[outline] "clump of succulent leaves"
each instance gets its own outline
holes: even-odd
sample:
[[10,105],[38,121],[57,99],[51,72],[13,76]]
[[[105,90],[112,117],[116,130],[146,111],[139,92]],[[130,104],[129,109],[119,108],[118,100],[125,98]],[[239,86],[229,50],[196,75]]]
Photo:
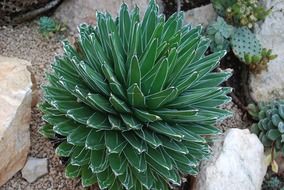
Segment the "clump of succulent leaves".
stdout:
[[252,132],[256,134],[266,148],[273,148],[273,151],[279,152],[280,151],[284,153],[284,101],[282,100],[277,100],[279,101],[275,101],[268,103],[258,103],[258,105],[256,105],[252,104],[248,106],[248,109],[251,116],[258,122],[253,124],[251,127]]
[[263,48],[260,55],[253,55],[248,53],[244,54],[245,63],[249,65],[249,69],[255,73],[259,73],[263,70],[267,70],[267,66],[268,62],[276,58],[277,56],[278,55],[272,54],[272,50],[270,49]]
[[261,141],[264,145],[266,147],[272,147],[273,143],[274,144],[274,148],[278,151],[283,150],[283,154],[284,152],[284,101],[282,100],[277,100],[279,101],[275,101],[268,103],[260,103],[256,106],[257,105],[250,105],[249,107],[250,113],[258,122],[259,123],[254,123],[251,128],[251,129],[254,133],[258,135]]
[[39,31],[42,36],[46,38],[50,37],[55,33],[64,31],[66,28],[66,27],[54,19],[50,17],[44,16],[42,18],[41,16],[38,22],[39,27]]
[[267,190],[284,190],[284,183],[280,180],[278,176],[269,176],[271,177],[267,178],[263,181],[262,188],[262,189]]
[[266,149],[270,149],[270,162],[272,162],[272,169],[277,172],[277,165],[274,159],[274,154],[280,153],[284,154],[284,100],[277,100],[267,103],[258,103],[258,105],[252,104],[249,105],[248,108],[250,115],[258,122],[251,125],[251,131],[257,135],[263,144]]
[[231,100],[227,95],[232,89],[218,86],[232,74],[224,71],[213,72],[226,51],[217,52],[209,55],[204,55],[210,44],[201,34],[202,30],[201,26],[192,28],[188,25],[183,25],[183,16],[181,12],[173,14],[166,22],[164,15],[160,15],[155,1],[151,1],[143,19],[139,15],[139,11],[137,7],[130,12],[126,4],[122,4],[118,17],[114,19],[107,13],[97,13],[97,26],[82,24],[79,28],[79,37],[73,47],[68,41],[63,42],[64,54],[56,58],[52,66],[52,72],[47,74],[48,84],[43,87],[44,94],[43,101],[39,107],[43,113],[43,119],[47,123],[39,129],[42,134],[50,138],[57,138],[61,143],[56,149],[56,154],[69,160],[65,170],[66,176],[72,178],[80,178],[84,187],[97,183],[101,189],[120,190],[168,189],[168,185],[181,185],[181,175],[191,174],[196,175],[198,171],[198,165],[200,161],[210,156],[210,148],[208,144],[208,138],[221,132],[214,125],[216,121],[228,116],[229,112],[218,107],[218,106]]
[[264,20],[270,13],[270,9],[268,10],[258,1],[260,0],[212,0],[213,5],[217,12],[220,16],[224,17],[227,22],[235,26],[241,27],[242,26],[246,26],[249,28],[253,28],[253,26],[256,22]]
[[213,52],[222,51],[220,50],[225,50],[229,51],[230,49],[230,39],[233,34],[234,30],[234,27],[226,23],[226,21],[221,17],[217,17],[217,20],[209,25],[206,30],[206,36],[211,40],[210,49]]

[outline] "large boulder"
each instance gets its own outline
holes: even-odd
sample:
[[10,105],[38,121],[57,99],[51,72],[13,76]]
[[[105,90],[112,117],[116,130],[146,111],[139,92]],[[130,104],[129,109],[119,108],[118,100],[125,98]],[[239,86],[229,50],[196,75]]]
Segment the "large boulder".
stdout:
[[267,71],[264,71],[257,75],[251,74],[250,81],[251,94],[253,98],[257,101],[269,101],[278,98],[284,98],[284,78],[283,76],[284,70],[284,12],[282,11],[284,8],[284,0],[263,0],[264,3],[267,9],[273,7],[271,14],[269,15],[261,25],[256,27],[256,33],[258,38],[261,42],[264,47],[267,48],[272,49],[273,53],[279,55],[276,59],[269,62]]
[[259,140],[256,135],[250,133],[248,129],[243,130],[239,129],[229,129],[224,135],[224,137],[219,139],[215,141],[213,148],[213,155],[211,159],[202,163],[200,173],[197,177],[197,180],[195,185],[194,190],[241,190],[239,189],[248,190],[261,190],[261,185],[265,174],[267,169],[265,162],[264,149],[262,144]]
[[134,8],[137,4],[140,10],[140,14],[144,14],[145,11],[148,5],[148,0],[65,0],[57,9],[55,13],[55,16],[69,26],[72,31],[76,31],[78,25],[85,22],[87,23],[94,24],[96,20],[96,11],[107,11],[113,15],[114,16],[118,15],[119,9],[121,4],[124,2],[130,7],[130,9]]
[[27,68],[30,63],[24,60],[13,58],[9,58],[0,56],[0,127],[0,186],[2,185],[18,171],[24,166],[30,146],[30,140],[29,125],[31,116],[32,86],[31,75]]
[[185,12],[185,22],[193,25],[194,26],[201,24],[201,25],[206,26],[212,22],[216,20],[217,16],[216,12],[215,12],[213,7],[212,4],[209,4],[207,5],[189,10]]

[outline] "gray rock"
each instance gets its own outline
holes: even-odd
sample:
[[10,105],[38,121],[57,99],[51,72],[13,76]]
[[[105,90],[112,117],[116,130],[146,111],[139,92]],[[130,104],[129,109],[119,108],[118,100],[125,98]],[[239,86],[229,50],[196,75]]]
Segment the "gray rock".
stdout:
[[210,4],[190,10],[186,12],[185,13],[185,23],[188,23],[193,25],[194,26],[201,24],[204,26],[206,26],[210,23],[216,20],[217,16],[216,12],[215,12],[213,7],[212,4]]
[[65,0],[58,8],[55,13],[55,17],[56,17],[68,25],[71,30],[76,32],[77,28],[78,25],[85,22],[87,23],[94,24],[96,21],[96,11],[107,11],[113,15],[114,16],[118,15],[118,12],[121,4],[124,2],[130,7],[130,9],[134,8],[137,4],[140,10],[140,15],[144,15],[144,13],[148,5],[148,0]]
[[200,173],[197,177],[197,181],[193,190],[260,190],[263,179],[267,169],[265,162],[264,149],[262,144],[259,140],[256,135],[250,133],[248,129],[243,130],[239,129],[229,129],[224,135],[224,137],[219,139],[214,143],[213,150],[213,155],[211,159],[202,163]]
[[48,167],[47,169],[48,163],[47,158],[42,158],[42,159],[31,157],[29,157],[24,167],[21,172],[22,173],[22,177],[28,181],[30,183],[34,182],[35,181],[39,178],[48,173]]
[[269,8],[273,7],[272,13],[268,16],[262,24],[256,26],[256,34],[262,45],[266,48],[272,49],[273,53],[279,55],[276,59],[271,61],[268,65],[268,70],[264,71],[257,75],[251,74],[250,81],[251,96],[257,101],[269,101],[278,98],[284,98],[284,76],[283,78],[284,69],[284,12],[280,10],[284,9],[284,0],[263,0],[266,7]]

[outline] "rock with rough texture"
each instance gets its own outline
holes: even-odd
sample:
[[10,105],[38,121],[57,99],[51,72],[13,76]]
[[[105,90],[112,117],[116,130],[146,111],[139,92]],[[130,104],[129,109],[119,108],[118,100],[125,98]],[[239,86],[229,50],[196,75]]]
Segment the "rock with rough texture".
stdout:
[[261,185],[265,174],[267,169],[265,162],[264,149],[262,144],[259,140],[256,135],[250,133],[248,129],[243,130],[239,129],[230,129],[224,134],[224,138],[219,139],[214,143],[213,150],[213,155],[211,159],[202,163],[200,173],[197,177],[197,181],[193,190],[261,190]]
[[194,26],[201,24],[204,26],[206,26],[210,23],[216,20],[217,16],[216,12],[215,12],[213,7],[212,4],[209,4],[207,5],[189,10],[190,11],[185,12],[185,23],[188,23],[193,25]]
[[31,64],[24,60],[13,58],[4,57],[0,56],[0,154],[0,186],[2,185],[18,171],[24,166],[28,152],[29,152],[30,141],[29,124],[31,116],[32,87],[31,76],[30,72],[27,69],[27,65]]
[[140,15],[143,15],[148,5],[148,0],[65,0],[58,8],[55,13],[55,16],[63,22],[67,24],[72,31],[76,31],[78,25],[85,22],[85,23],[94,24],[96,21],[96,11],[107,11],[114,16],[118,15],[119,9],[121,4],[124,2],[130,7],[130,9],[134,8],[137,4],[140,10]]
[[262,44],[265,48],[272,49],[273,53],[279,55],[276,59],[269,62],[267,71],[264,71],[257,75],[251,74],[250,81],[251,96],[257,101],[269,101],[277,98],[282,100],[284,97],[284,18],[284,11],[280,11],[284,9],[284,0],[264,0],[265,8],[269,8],[273,7],[272,13],[270,14],[260,26],[256,27],[256,33],[258,38]]
[[30,183],[34,182],[35,181],[39,178],[43,176],[48,173],[48,163],[47,158],[39,158],[29,157],[24,167],[21,172],[22,173],[22,177],[28,181]]

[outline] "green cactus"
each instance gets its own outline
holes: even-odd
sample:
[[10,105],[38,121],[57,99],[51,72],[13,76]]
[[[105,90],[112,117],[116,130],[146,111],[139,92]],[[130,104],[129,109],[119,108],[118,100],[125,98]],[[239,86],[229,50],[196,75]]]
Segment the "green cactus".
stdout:
[[240,27],[242,28],[237,28],[232,36],[231,40],[230,44],[231,42],[232,49],[235,55],[244,63],[249,65],[249,69],[254,73],[259,73],[263,70],[268,68],[267,67],[268,62],[276,58],[278,56],[273,54],[271,49],[262,48],[262,47],[259,41],[256,37],[254,33],[253,33],[246,27]]
[[284,100],[277,100],[279,101],[275,101],[268,103],[260,103],[256,106],[257,105],[252,105],[248,106],[249,112],[258,122],[251,125],[251,131],[257,135],[263,144],[266,148],[273,148],[276,152],[280,152],[284,153]]
[[63,42],[64,50],[64,55],[55,58],[51,73],[47,74],[48,84],[43,86],[44,96],[40,108],[43,113],[43,118],[46,123],[39,132],[48,137],[58,137],[62,142],[56,149],[57,155],[67,157],[66,176],[72,178],[80,177],[83,185],[88,186],[97,183],[101,189],[116,190],[141,190],[168,189],[168,184],[175,185],[181,185],[181,175],[191,174],[196,175],[198,171],[198,165],[200,161],[210,156],[210,149],[207,140],[221,131],[214,127],[215,122],[229,115],[228,111],[221,109],[220,105],[231,100],[227,95],[232,89],[225,87],[217,87],[230,76],[231,72],[212,72],[218,65],[221,58],[225,55],[225,50],[208,55],[204,55],[210,42],[201,35],[202,28],[198,26],[194,28],[182,25],[183,17],[181,12],[173,14],[166,22],[164,15],[160,15],[156,3],[151,0],[144,17],[140,19],[138,6],[130,12],[126,4],[121,5],[119,16],[115,19],[108,13],[97,13],[97,26],[82,24],[79,28],[79,34],[74,46],[67,42]]
[[230,48],[230,43],[229,39],[233,33],[234,31],[234,27],[226,23],[226,22],[222,17],[218,17],[216,21],[210,24],[207,28],[206,32],[206,36],[210,39],[211,39],[210,49],[212,52],[216,52],[222,50],[229,50]]
[[246,63],[245,55],[249,54],[251,56],[261,56],[261,53],[262,47],[259,41],[256,37],[254,33],[252,33],[249,29],[245,27],[240,27],[242,28],[237,28],[234,32],[233,36],[232,34],[231,43],[232,49],[234,53],[241,61]]

